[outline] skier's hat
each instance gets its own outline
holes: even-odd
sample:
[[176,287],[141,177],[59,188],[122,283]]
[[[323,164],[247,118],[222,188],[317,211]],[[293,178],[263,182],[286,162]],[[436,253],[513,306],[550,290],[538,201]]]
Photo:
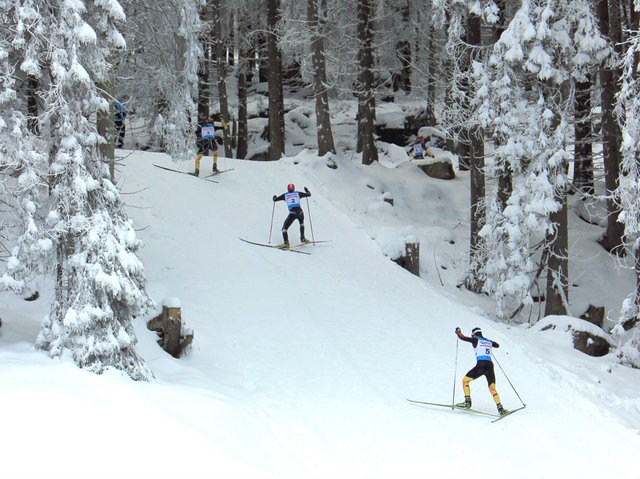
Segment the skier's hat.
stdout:
[[475,335],[482,336],[482,333],[481,328],[477,327],[474,327],[472,331],[472,336],[477,336]]

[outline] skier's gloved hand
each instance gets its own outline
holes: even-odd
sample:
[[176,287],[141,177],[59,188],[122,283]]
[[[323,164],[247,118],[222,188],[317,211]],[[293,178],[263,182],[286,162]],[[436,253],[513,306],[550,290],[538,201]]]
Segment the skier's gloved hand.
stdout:
[[304,190],[306,193],[310,193],[309,189],[308,189],[305,185]]
[[277,200],[277,196],[275,195],[273,195],[273,201],[275,202]]
[[462,330],[458,327],[456,327],[455,331],[456,333],[460,333],[461,331]]

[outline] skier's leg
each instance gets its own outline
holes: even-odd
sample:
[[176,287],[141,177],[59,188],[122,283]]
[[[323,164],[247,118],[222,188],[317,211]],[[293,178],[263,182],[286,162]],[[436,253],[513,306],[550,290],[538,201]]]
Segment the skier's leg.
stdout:
[[198,176],[199,176],[199,174],[200,162],[203,155],[203,153],[199,153],[196,158],[195,163],[195,175]]
[[284,241],[284,243],[287,247],[289,246],[288,233],[288,229],[296,218],[296,214],[292,212],[291,211],[285,220],[282,227],[282,233]]
[[300,210],[297,217],[297,218],[299,222],[300,230],[300,241],[303,242],[307,242],[305,235],[304,214],[301,208]]
[[462,381],[463,385],[463,389],[465,396],[465,403],[459,403],[458,406],[470,408],[472,404],[470,392],[470,382],[477,378],[482,374],[478,364],[473,368],[464,376]]
[[489,389],[492,395],[497,407],[498,413],[502,415],[506,413],[501,403],[500,397],[497,391],[495,384],[496,379],[492,361],[488,363],[491,365],[487,369],[485,375],[487,379]]

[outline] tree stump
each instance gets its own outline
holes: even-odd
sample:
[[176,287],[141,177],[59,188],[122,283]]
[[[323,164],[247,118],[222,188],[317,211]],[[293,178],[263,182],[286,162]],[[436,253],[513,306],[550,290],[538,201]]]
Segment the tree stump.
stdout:
[[416,239],[415,241],[407,241],[405,244],[405,255],[393,259],[394,262],[408,271],[417,276],[420,276],[419,271],[419,264],[420,244]]
[[602,328],[604,324],[605,308],[604,306],[599,307],[590,304],[586,312],[579,317],[593,324]]
[[182,332],[181,308],[177,307],[171,307],[163,305],[162,313],[158,316],[149,321],[147,325],[148,329],[156,331],[160,337],[158,343],[163,349],[174,357],[179,358],[183,350],[190,345],[193,339],[193,332],[183,337]]

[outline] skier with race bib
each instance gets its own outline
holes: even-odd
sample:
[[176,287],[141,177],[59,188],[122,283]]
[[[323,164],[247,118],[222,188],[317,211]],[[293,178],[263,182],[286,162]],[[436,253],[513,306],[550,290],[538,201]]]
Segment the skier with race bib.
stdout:
[[201,139],[199,145],[199,152],[195,161],[195,170],[194,175],[199,177],[200,169],[200,162],[202,157],[212,151],[213,153],[213,161],[212,172],[217,173],[218,148],[215,136],[215,127],[212,121],[201,127],[200,132]]
[[415,159],[423,159],[427,156],[434,157],[433,153],[430,150],[426,145],[423,137],[419,137],[414,144],[409,152],[410,156]]
[[288,207],[289,213],[282,226],[282,232],[284,243],[277,247],[284,248],[289,248],[288,229],[296,219],[299,221],[300,229],[300,241],[303,243],[310,243],[305,237],[304,214],[301,205],[301,198],[310,197],[311,193],[307,187],[304,187],[304,192],[296,191],[294,184],[289,184],[287,188],[287,192],[279,196],[273,195],[273,202],[281,201],[285,201]]
[[467,373],[462,380],[465,397],[465,402],[456,404],[455,406],[470,409],[472,404],[471,400],[469,383],[483,375],[486,377],[490,391],[494,399],[499,414],[503,415],[507,413],[501,403],[500,398],[495,386],[495,374],[492,359],[492,347],[498,348],[499,344],[483,337],[481,329],[477,327],[472,330],[472,337],[465,336],[461,333],[461,329],[457,326],[455,332],[460,340],[471,343],[475,351],[477,362],[476,366]]

